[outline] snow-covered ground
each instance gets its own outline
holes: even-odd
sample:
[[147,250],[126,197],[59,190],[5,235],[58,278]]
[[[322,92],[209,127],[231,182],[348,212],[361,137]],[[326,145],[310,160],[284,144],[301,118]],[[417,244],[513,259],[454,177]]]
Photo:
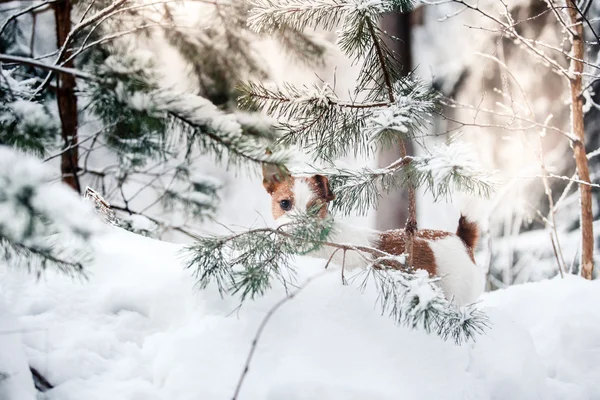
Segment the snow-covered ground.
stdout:
[[[299,282],[316,274],[322,274],[273,315],[259,342],[239,399],[297,400],[402,399],[528,399],[600,399],[600,308],[600,283],[573,277],[517,286],[485,295],[482,303],[494,326],[474,344],[458,346],[432,335],[395,326],[389,318],[380,315],[375,305],[376,292],[369,287],[364,294],[352,286],[341,286],[339,268],[323,274],[324,261],[301,256],[296,262]],[[96,241],[97,255],[86,280],[75,280],[49,271],[38,282],[24,271],[4,270],[0,278],[0,290],[4,310],[10,310],[17,318],[11,322],[6,314],[0,320],[0,370],[9,376],[0,381],[1,400],[33,400],[24,356],[56,387],[39,398],[58,400],[203,400],[231,399],[258,327],[270,308],[286,295],[282,287],[275,287],[264,297],[239,308],[236,298],[221,298],[214,287],[201,292],[195,288],[191,272],[181,267],[181,246],[152,240],[114,228]]]

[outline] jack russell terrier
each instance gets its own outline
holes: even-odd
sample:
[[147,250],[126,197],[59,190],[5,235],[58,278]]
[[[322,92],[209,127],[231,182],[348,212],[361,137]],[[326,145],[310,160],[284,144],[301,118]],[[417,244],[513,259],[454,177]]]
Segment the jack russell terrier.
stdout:
[[[440,276],[438,283],[446,297],[459,305],[474,303],[483,292],[484,284],[483,272],[475,264],[474,251],[478,238],[478,225],[461,214],[456,233],[437,230],[420,229],[416,232],[413,244],[413,268],[426,270],[430,276]],[[326,177],[321,175],[305,176],[292,176],[287,170],[272,166],[263,166],[263,185],[272,198],[272,215],[278,225],[291,221],[292,216],[316,209],[318,217],[325,218],[328,214],[328,203],[335,199]],[[405,254],[406,233],[402,228],[381,232],[350,226],[335,221],[330,239],[334,243],[356,246],[368,246],[396,256]],[[350,268],[365,267],[365,258],[356,252],[350,252],[346,255],[339,251],[332,256],[332,262]],[[308,254],[315,257],[329,259],[336,249],[328,246],[324,246]]]

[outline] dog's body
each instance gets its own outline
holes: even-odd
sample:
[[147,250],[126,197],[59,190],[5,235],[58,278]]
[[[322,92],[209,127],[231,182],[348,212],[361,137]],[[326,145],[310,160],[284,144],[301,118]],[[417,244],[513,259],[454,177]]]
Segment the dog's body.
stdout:
[[[474,259],[474,250],[478,237],[478,229],[476,224],[461,215],[456,233],[434,230],[418,230],[413,245],[413,268],[425,270],[432,276],[440,277],[439,285],[448,299],[453,299],[459,305],[475,302],[483,290],[483,275],[476,265]],[[292,215],[306,211],[314,207],[318,207],[318,215],[324,219],[327,215],[327,203],[335,198],[329,187],[327,179],[320,175],[305,177],[293,177],[285,171],[271,169],[267,167],[263,169],[263,184],[272,198],[272,215],[279,224],[289,222]],[[405,253],[406,234],[402,229],[382,232],[355,227],[335,222],[329,240],[333,243],[372,247],[393,255],[401,255]],[[309,254],[311,256],[328,259],[333,255],[332,262],[350,268],[363,267],[366,263],[365,257],[359,253],[338,251],[334,254],[335,248],[325,246]]]

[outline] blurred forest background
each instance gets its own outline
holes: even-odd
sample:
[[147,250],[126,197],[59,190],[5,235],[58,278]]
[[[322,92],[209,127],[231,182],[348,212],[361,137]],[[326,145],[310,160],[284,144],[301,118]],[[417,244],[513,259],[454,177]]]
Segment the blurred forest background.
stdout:
[[[49,137],[54,138],[35,151],[56,168],[56,179],[62,179],[82,194],[88,185],[107,199],[134,232],[178,242],[191,242],[195,234],[220,233],[232,227],[249,227],[270,217],[270,201],[260,182],[258,164],[267,159],[251,141],[230,142],[225,122],[210,128],[213,136],[199,144],[193,132],[206,122],[186,118],[186,106],[206,106],[207,114],[233,116],[247,138],[266,143],[274,137],[271,120],[237,109],[238,85],[248,79],[300,85],[328,81],[339,96],[345,98],[355,84],[359,68],[336,51],[333,33],[303,32],[286,26],[274,35],[255,34],[245,26],[249,4],[244,1],[93,1],[1,1],[0,44],[2,80],[5,84],[1,121],[13,130],[12,135],[0,135],[0,143],[31,149],[32,138]],[[401,40],[393,45],[407,72],[412,70],[443,95],[443,108],[435,114],[428,133],[418,140],[434,144],[454,139],[471,143],[484,167],[497,171],[498,190],[490,201],[475,204],[483,230],[477,256],[478,264],[488,271],[488,290],[557,275],[560,265],[576,273],[579,267],[579,193],[574,182],[575,163],[569,140],[571,91],[561,71],[569,69],[570,39],[564,10],[545,0],[480,0],[474,8],[469,1],[420,1],[411,13],[389,16],[381,23],[384,30]],[[592,183],[598,182],[600,135],[600,8],[598,1],[586,0],[578,6],[585,18],[584,100],[586,146]],[[420,227],[454,231],[463,199],[457,196],[452,203],[436,202],[425,192],[416,199]],[[406,220],[407,194],[401,191],[384,196],[378,209],[351,222],[381,229],[402,228]],[[124,105],[110,103],[103,88],[76,83],[73,76],[42,68],[35,62],[103,74],[113,80],[112,93],[127,93],[130,118],[112,119]],[[43,110],[27,108],[17,88],[42,84],[48,100]],[[159,132],[163,124],[175,124],[187,139],[165,151],[163,137],[148,139],[146,132]],[[400,149],[387,148],[377,160],[343,159],[349,165],[385,166],[400,156]],[[153,111],[155,82],[168,93],[184,93],[190,97],[175,96]],[[254,154],[254,164],[231,169],[235,154]],[[593,186],[595,232],[600,232],[599,186]],[[168,108],[169,120],[159,119],[154,113]],[[157,76],[146,77],[149,64]],[[225,161],[215,163],[215,150]],[[137,158],[126,156],[134,151],[143,155]]]

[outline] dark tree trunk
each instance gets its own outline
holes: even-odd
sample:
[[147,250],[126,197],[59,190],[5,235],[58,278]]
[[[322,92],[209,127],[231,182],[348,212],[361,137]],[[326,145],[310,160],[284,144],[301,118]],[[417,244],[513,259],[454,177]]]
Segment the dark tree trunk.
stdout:
[[[385,16],[381,23],[382,29],[390,34],[400,39],[396,41],[389,41],[388,44],[397,54],[403,66],[403,72],[408,73],[412,70],[411,37],[411,13],[404,14],[393,14]],[[408,217],[409,194],[407,189],[403,189],[387,194],[383,193],[379,205],[376,217],[376,228],[382,230],[395,229],[404,227],[407,221]],[[384,149],[380,152],[379,159],[380,166],[387,166],[401,157],[401,150],[399,144]],[[405,141],[407,155],[414,154],[413,144],[409,141]]]
[[[78,175],[78,151],[77,144],[78,140],[77,133],[78,124],[77,99],[75,92],[76,83],[74,75],[58,73],[57,96],[57,101],[62,130],[63,148],[64,152],[61,157],[61,167],[62,181],[69,185],[75,190],[81,194],[81,190]],[[59,49],[64,45],[71,30],[71,22],[72,0],[59,0],[55,5],[55,13],[57,44]],[[72,60],[63,65],[66,67],[73,68],[74,64]],[[70,50],[64,53],[63,59],[67,59],[71,54]]]

